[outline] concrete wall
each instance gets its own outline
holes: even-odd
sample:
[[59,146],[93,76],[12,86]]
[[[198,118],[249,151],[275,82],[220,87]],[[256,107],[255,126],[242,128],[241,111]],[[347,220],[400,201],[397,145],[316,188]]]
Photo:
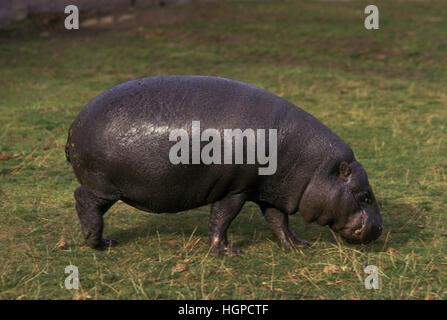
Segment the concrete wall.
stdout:
[[0,27],[8,24],[13,21],[19,21],[26,18],[28,13],[27,4],[28,0],[0,0]]
[[80,11],[85,10],[108,10],[129,7],[129,6],[144,7],[159,5],[165,5],[177,3],[185,3],[195,1],[193,0],[0,0],[0,26],[6,26],[12,22],[22,20],[26,18],[28,14],[51,12],[57,12],[64,13],[64,8],[68,5],[76,5]]

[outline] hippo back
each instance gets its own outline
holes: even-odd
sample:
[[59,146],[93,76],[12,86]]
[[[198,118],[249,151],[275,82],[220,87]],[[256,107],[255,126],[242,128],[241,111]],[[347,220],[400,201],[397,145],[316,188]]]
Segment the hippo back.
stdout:
[[[293,211],[297,208],[303,189],[317,167],[330,158],[338,158],[340,152],[349,154],[350,148],[316,118],[285,100],[269,92],[242,82],[222,78],[202,76],[158,76],[129,81],[115,86],[96,97],[83,109],[70,128],[67,155],[81,184],[93,190],[116,197],[143,210],[158,212],[175,212],[190,209],[216,201],[229,193],[249,192],[255,200],[276,202],[287,211]],[[169,141],[169,133],[175,129],[186,129],[190,134],[192,121],[200,121],[201,130],[212,128],[221,132],[225,129],[277,129],[278,161],[277,172],[272,176],[258,176],[258,165],[210,164],[172,164],[169,159],[169,150],[175,142]],[[290,183],[297,184],[296,188],[291,190]]]

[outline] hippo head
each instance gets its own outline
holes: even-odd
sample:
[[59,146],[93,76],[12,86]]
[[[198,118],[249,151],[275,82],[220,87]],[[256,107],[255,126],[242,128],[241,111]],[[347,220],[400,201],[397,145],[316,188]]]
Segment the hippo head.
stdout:
[[376,239],[381,235],[382,229],[382,218],[375,197],[368,181],[367,175],[360,163],[355,160],[351,162],[343,161],[337,163],[333,166],[329,175],[317,174],[310,182],[305,191],[301,200],[299,210],[305,220],[310,222],[316,221],[321,225],[328,225],[350,244],[367,243]]

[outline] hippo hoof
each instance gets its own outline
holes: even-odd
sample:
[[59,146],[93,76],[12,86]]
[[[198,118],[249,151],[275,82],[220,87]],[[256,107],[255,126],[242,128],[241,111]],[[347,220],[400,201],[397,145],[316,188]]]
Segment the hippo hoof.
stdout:
[[296,237],[292,237],[294,238],[289,238],[287,242],[283,242],[282,245],[285,249],[304,248],[310,247],[311,245],[308,241],[300,239]]
[[118,242],[117,240],[113,239],[102,238],[97,246],[95,246],[95,249],[100,250],[105,250],[109,248],[111,248],[117,246]]
[[215,246],[211,247],[210,252],[211,255],[226,255],[230,256],[234,255],[238,255],[242,254],[242,252],[239,248],[228,245],[224,246]]

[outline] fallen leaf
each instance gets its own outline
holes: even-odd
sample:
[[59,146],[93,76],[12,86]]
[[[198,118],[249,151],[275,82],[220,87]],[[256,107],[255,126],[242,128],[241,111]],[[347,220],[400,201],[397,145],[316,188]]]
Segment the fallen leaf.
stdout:
[[332,265],[328,265],[324,267],[323,272],[326,273],[336,273],[340,271],[338,270],[340,270],[338,266],[331,264]]
[[64,238],[63,237],[57,242],[56,247],[57,248],[62,249],[66,248],[67,244]]
[[35,157],[31,154],[26,157],[25,158],[25,159],[30,160],[31,160]]
[[23,294],[19,296],[15,299],[18,300],[23,300],[26,296],[27,295]]
[[297,270],[297,273],[302,276],[308,275],[309,273],[309,269],[306,267],[302,268],[301,268]]
[[396,256],[397,254],[397,252],[394,248],[390,247],[386,250],[387,255],[392,256]]
[[424,296],[424,300],[438,300],[438,299],[437,295],[434,294],[430,292],[429,292]]
[[176,264],[173,268],[172,266],[171,271],[173,273],[178,273],[183,272],[187,270],[188,270],[188,269],[187,265],[179,263],[180,264]]
[[80,292],[76,292],[74,296],[74,300],[86,300],[92,297],[87,293],[89,292],[83,291],[78,291]]
[[1,160],[5,161],[10,159],[10,158],[6,153],[2,152],[1,154],[0,152],[0,160]]
[[418,224],[417,227],[421,229],[424,229],[426,227],[422,224]]
[[333,286],[338,284],[341,283],[341,280],[337,280],[339,281],[331,282],[333,281],[328,281],[327,284],[329,286]]
[[13,154],[13,156],[12,157],[16,159],[19,158],[20,158],[22,157],[18,154]]

